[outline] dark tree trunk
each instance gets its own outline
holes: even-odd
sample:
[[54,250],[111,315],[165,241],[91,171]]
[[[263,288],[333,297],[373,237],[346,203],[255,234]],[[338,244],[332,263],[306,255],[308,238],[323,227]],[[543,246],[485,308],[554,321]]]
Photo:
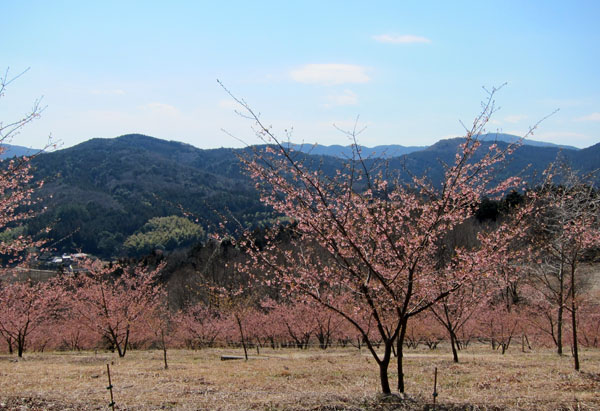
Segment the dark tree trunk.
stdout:
[[559,276],[558,304],[557,323],[557,336],[556,340],[557,344],[557,351],[558,355],[563,355],[562,331],[563,325],[563,313],[565,301],[564,300],[564,267],[561,261]]
[[391,341],[385,341],[385,350],[383,359],[378,363],[380,372],[380,380],[382,392],[384,394],[391,394],[391,388],[390,390],[388,371],[389,364],[391,357],[391,349],[393,344],[393,340]]
[[574,363],[574,367],[576,371],[580,371],[580,366],[578,352],[577,327],[576,313],[577,311],[576,297],[575,282],[575,275],[576,267],[573,265],[571,268],[571,294],[572,298],[571,301],[572,327],[572,331],[573,343],[572,341]]
[[117,350],[119,357],[123,358],[126,354],[127,349],[129,340],[129,329],[127,328],[124,341],[120,344],[118,336],[111,328],[110,333],[110,337],[113,347]]
[[18,357],[22,358],[25,347],[27,331],[27,325],[24,332],[18,332],[16,340],[17,346]]
[[451,345],[453,357],[453,361],[456,363],[460,362],[459,361],[457,351],[457,344],[456,337],[455,333],[451,330],[449,331],[450,337]]
[[401,394],[405,392],[404,376],[403,369],[403,344],[406,333],[408,318],[402,318],[400,327],[400,331],[397,340],[397,360],[398,382],[398,390]]
[[164,332],[165,331],[161,329],[161,342],[163,351],[164,369],[168,369],[167,354],[167,349],[165,341]]
[[242,325],[241,320],[238,315],[235,315],[235,318],[237,322],[240,333],[242,345],[243,346],[245,359],[247,362],[248,358],[247,349],[245,340],[243,332],[243,328]]
[[[557,344],[557,351],[558,355],[563,355],[562,334],[562,325],[563,309],[563,305],[562,301],[561,302],[558,309],[557,322],[557,336],[556,340]],[[562,295],[560,298],[562,300]]]
[[13,345],[13,341],[11,337],[9,337],[8,336],[7,341],[9,351],[9,355],[10,354],[12,355],[14,352]]

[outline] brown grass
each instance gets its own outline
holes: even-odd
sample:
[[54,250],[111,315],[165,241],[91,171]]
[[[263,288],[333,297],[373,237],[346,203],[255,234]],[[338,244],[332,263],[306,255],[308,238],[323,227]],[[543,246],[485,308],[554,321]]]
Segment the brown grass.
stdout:
[[[106,409],[109,401],[107,386],[106,363],[110,363],[116,403],[119,409],[208,409],[234,410],[257,409],[329,410],[338,409],[423,409],[431,399],[434,366],[439,370],[439,402],[452,409],[600,409],[600,352],[596,350],[583,350],[582,373],[573,372],[571,357],[559,357],[551,351],[528,353],[512,351],[503,356],[486,346],[475,346],[461,353],[461,363],[453,364],[445,348],[435,350],[408,350],[406,357],[407,391],[412,401],[401,404],[400,398],[382,399],[378,394],[377,366],[367,353],[352,349],[298,351],[294,350],[265,350],[248,361],[220,361],[221,354],[241,354],[235,350],[215,349],[197,351],[169,350],[170,366],[167,371],[162,368],[162,353],[158,351],[131,351],[122,359],[108,353],[59,353],[27,354],[21,361],[7,355],[0,356],[0,408],[19,409],[25,405],[29,409]],[[396,380],[394,363],[390,368],[392,381]]]

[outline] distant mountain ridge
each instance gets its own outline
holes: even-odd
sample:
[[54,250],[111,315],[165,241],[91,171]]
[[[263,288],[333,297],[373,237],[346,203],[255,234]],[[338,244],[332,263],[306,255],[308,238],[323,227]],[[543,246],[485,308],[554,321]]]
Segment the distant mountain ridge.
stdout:
[[[373,147],[368,147],[359,145],[358,147],[361,151],[361,156],[365,158],[390,158],[412,153],[412,152],[424,150],[428,146],[413,146],[391,145],[381,145]],[[348,146],[334,145],[328,146],[316,144],[296,144],[292,143],[288,146],[295,150],[314,155],[324,155],[348,159],[352,158],[353,154],[353,146]]]
[[[521,137],[514,135],[503,133],[488,133],[480,136],[480,141],[501,141],[512,144],[518,142],[521,138]],[[578,148],[573,146],[557,144],[546,142],[528,139],[523,139],[522,144],[525,145],[537,147],[554,147],[563,149],[574,150],[581,150]]]
[[[303,143],[285,143],[286,146],[294,150],[313,155],[324,155],[347,159],[352,158],[353,153],[353,149],[352,145],[345,146],[339,145],[327,145]],[[370,147],[359,145],[363,158],[389,158],[396,157],[427,149],[429,146],[406,146],[394,144]],[[3,144],[4,151],[0,155],[0,159],[10,158],[16,156],[28,156],[39,153],[41,150],[29,147],[7,144]],[[508,143],[515,143],[522,139],[518,136],[504,133],[488,133],[480,136],[479,140],[490,142],[500,141]],[[573,146],[557,144],[529,139],[524,139],[521,144],[539,147],[554,147],[571,150],[579,150],[579,148]],[[139,140],[141,135],[132,134],[121,136],[121,138],[130,138],[132,141]],[[197,149],[195,146],[181,142],[157,139],[165,142],[187,146]],[[105,139],[90,139],[93,140],[107,140]]]
[[4,150],[0,154],[0,160],[8,158],[16,157],[29,156],[39,153],[41,151],[38,149],[30,148],[22,146],[7,144],[2,144],[1,147]]
[[[359,146],[362,158],[391,158],[400,156],[427,149],[429,146],[406,146],[393,144],[391,145],[381,145],[373,147]],[[348,159],[353,157],[353,149],[351,145],[346,146],[336,145],[327,146],[318,144],[300,144],[290,143],[289,147],[295,150],[314,155],[325,155]],[[489,133],[479,136],[480,141],[493,142],[499,141],[512,144],[522,140],[519,136],[503,133]],[[573,146],[556,144],[528,139],[523,139],[522,144],[537,147],[552,147],[573,150],[579,150],[579,148]]]
[[[241,168],[239,156],[251,155],[252,148],[203,150],[184,143],[164,140],[137,134],[108,139],[93,139],[72,147],[38,155],[32,160],[34,178],[46,182],[38,194],[42,199],[38,207],[46,206],[48,211],[28,222],[28,232],[35,235],[50,226],[53,247],[62,252],[80,251],[106,257],[123,255],[123,242],[154,217],[185,216],[202,225],[206,232],[213,232],[220,222],[227,219],[230,229],[257,226],[274,217],[271,210],[261,203],[253,183]],[[546,167],[560,155],[584,174],[600,167],[600,143],[582,150],[564,149],[554,146],[539,147],[528,145],[520,146],[501,169],[495,174],[498,179],[517,174],[534,184]],[[439,184],[443,176],[443,164],[451,164],[463,138],[454,138],[440,141],[426,148],[390,158],[366,158],[367,167],[376,167],[403,181],[410,181],[412,175],[426,175],[435,184]],[[336,156],[296,153],[309,167],[318,168],[332,176],[347,161]],[[482,152],[493,143],[483,140]],[[498,146],[505,147],[509,144],[499,140]]]

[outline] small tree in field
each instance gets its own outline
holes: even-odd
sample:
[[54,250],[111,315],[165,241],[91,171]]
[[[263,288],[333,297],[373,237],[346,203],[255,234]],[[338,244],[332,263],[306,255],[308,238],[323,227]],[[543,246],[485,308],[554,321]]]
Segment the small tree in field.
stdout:
[[271,312],[275,316],[274,320],[281,322],[286,333],[286,340],[289,341],[298,348],[308,348],[311,337],[315,331],[316,324],[314,314],[308,304],[300,302],[292,304],[280,304]]
[[[52,338],[54,348],[73,351],[77,351],[93,349],[99,345],[101,338],[98,334],[91,332],[87,327],[83,327],[78,318],[69,312],[68,303],[65,314],[56,322],[51,324],[50,329],[46,331],[53,335]],[[66,305],[62,301],[61,305]]]
[[485,293],[484,289],[478,288],[476,284],[468,284],[441,300],[435,305],[431,307],[431,311],[434,317],[446,330],[449,338],[453,356],[453,361],[459,363],[458,352],[461,348],[458,336],[461,330],[476,312],[482,302],[482,297],[481,292]]
[[30,334],[45,323],[56,320],[61,313],[61,304],[64,297],[60,287],[56,286],[53,282],[38,283],[24,282],[5,282],[0,285],[0,333],[7,341],[11,341],[16,345],[18,356],[22,357]]
[[113,267],[106,266],[100,261],[85,263],[86,270],[68,280],[68,286],[71,293],[71,301],[72,313],[92,332],[96,333],[107,340],[112,348],[116,349],[120,357],[125,356],[131,336],[142,327],[146,326],[144,318],[148,313],[154,313],[156,308],[164,299],[163,287],[158,282],[158,276],[162,268],[162,265],[151,271],[139,266],[134,268],[121,266]]
[[220,311],[229,317],[230,325],[231,330],[235,329],[237,331],[239,340],[243,348],[245,360],[248,361],[249,330],[247,330],[247,325],[249,321],[255,314],[256,310],[253,299],[249,296],[233,293],[229,290],[222,289],[219,298],[218,305]]
[[[579,296],[578,284],[581,280],[580,265],[584,261],[586,252],[600,246],[600,194],[592,185],[585,182],[571,169],[565,165],[559,166],[554,165],[545,172],[546,176],[544,184],[537,194],[539,206],[536,213],[539,253],[533,264],[534,268],[533,272],[542,286],[541,291],[547,300],[556,307],[556,332],[555,337],[558,353],[562,355],[562,334],[564,309],[570,310],[571,318],[572,344],[575,370],[579,370],[578,337],[577,316]],[[554,336],[554,326],[551,322],[552,332]]]
[[157,344],[163,352],[163,357],[164,369],[168,369],[167,351],[169,345],[173,339],[172,330],[174,327],[173,316],[169,309],[166,299],[167,295],[162,289],[161,295],[155,299],[156,305],[145,312],[142,316],[141,332],[146,331],[145,339],[151,343]]
[[584,346],[589,347],[600,348],[600,291],[596,291],[595,293],[590,293],[579,303],[579,318],[578,325],[580,328],[580,338]]
[[174,320],[176,328],[176,337],[183,342],[186,347],[193,349],[199,349],[213,346],[217,340],[222,336],[225,326],[221,313],[213,307],[208,306],[202,303],[188,306],[183,310],[174,315]]
[[[402,348],[409,319],[425,311],[460,288],[481,271],[480,262],[466,250],[458,250],[444,268],[439,266],[439,240],[472,215],[476,205],[484,195],[491,196],[505,191],[515,183],[515,178],[490,187],[491,169],[509,153],[493,144],[487,152],[476,155],[481,144],[478,138],[494,109],[493,90],[460,146],[453,164],[446,166],[444,178],[440,185],[432,185],[424,179],[415,177],[409,186],[372,168],[363,159],[358,145],[354,143],[354,156],[345,169],[332,176],[307,168],[298,156],[289,150],[243,101],[238,101],[255,122],[259,137],[272,144],[265,153],[257,151],[254,158],[243,160],[246,168],[256,183],[264,202],[280,213],[296,221],[295,251],[277,250],[274,241],[263,247],[249,247],[255,265],[248,270],[262,269],[275,274],[281,288],[313,300],[344,318],[356,328],[379,367],[380,382],[383,393],[391,393],[388,372],[393,343],[397,343],[398,365],[398,391],[405,391],[402,361]],[[440,270],[456,268],[457,275],[439,277]],[[377,331],[375,337],[364,328],[364,324],[372,324]],[[375,341],[382,341],[383,353],[377,350]],[[348,297],[340,300],[340,294]]]

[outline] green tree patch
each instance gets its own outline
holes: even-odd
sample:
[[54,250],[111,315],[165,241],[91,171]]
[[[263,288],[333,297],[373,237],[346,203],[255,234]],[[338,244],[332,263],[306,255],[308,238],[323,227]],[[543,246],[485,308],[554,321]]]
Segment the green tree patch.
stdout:
[[202,227],[192,222],[186,218],[173,215],[166,217],[156,217],[149,220],[144,224],[140,230],[127,238],[124,243],[125,248],[132,254],[139,255],[147,254],[156,249],[161,249],[166,251],[170,251],[175,249],[192,245],[205,239],[205,233]]

